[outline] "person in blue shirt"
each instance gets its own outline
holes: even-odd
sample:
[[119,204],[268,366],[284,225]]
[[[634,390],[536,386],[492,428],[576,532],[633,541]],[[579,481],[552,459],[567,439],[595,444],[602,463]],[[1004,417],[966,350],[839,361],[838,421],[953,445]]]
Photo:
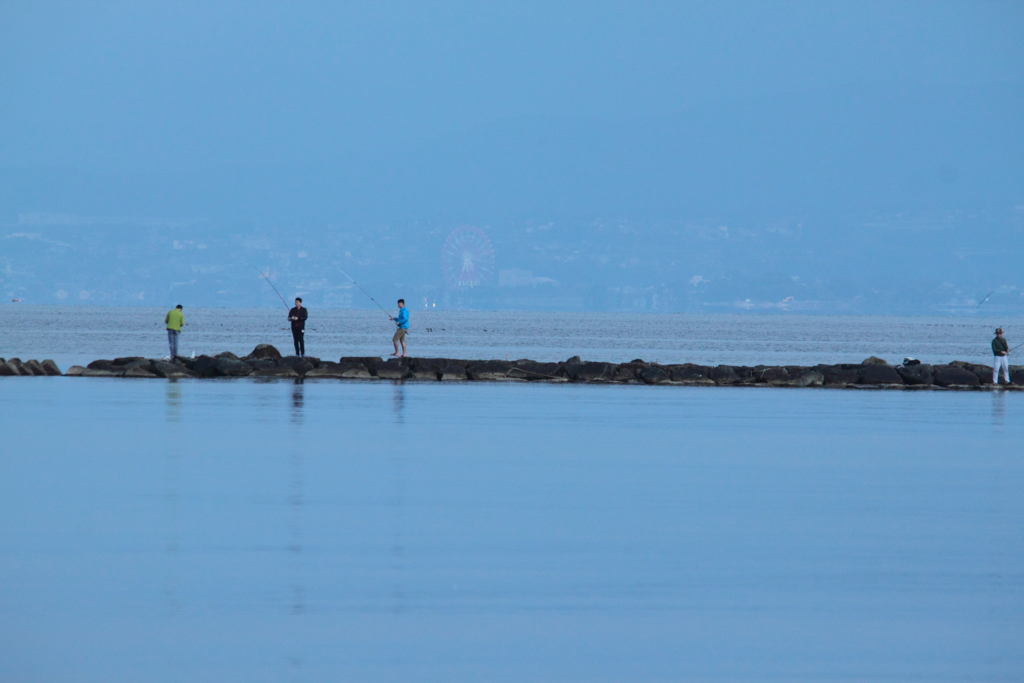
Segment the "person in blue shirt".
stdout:
[[[405,339],[408,331],[409,323],[409,313],[405,306],[404,299],[398,299],[397,304],[399,309],[399,313],[397,317],[393,317],[390,319],[396,322],[397,328],[393,338],[395,352],[391,355],[394,357],[406,357],[407,350]],[[399,354],[399,344],[401,344],[401,354]]]

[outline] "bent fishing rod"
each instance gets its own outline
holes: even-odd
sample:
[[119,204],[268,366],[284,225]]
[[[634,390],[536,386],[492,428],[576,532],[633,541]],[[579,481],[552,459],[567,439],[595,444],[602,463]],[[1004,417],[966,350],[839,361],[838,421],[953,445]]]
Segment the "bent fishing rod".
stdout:
[[282,302],[286,309],[290,310],[289,306],[284,298],[270,280],[267,274],[260,270],[254,266],[252,266],[260,275],[272,288]]
[[379,308],[388,315],[389,319],[393,319],[389,311],[382,306],[364,289],[350,276],[343,270],[339,269],[342,273]]

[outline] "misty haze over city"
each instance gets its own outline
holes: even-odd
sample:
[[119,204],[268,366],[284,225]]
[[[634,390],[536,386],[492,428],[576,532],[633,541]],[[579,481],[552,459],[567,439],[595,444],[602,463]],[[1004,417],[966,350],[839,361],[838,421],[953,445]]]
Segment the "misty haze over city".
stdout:
[[[344,272],[387,301],[402,295],[416,306],[492,309],[729,312],[971,313],[989,292],[988,312],[1024,312],[1024,114],[1022,8],[1010,3],[713,4],[565,4],[219,5],[67,7],[5,4],[0,33],[0,293],[28,304],[279,306],[257,269],[287,296],[302,295],[311,307],[371,307]],[[454,231],[477,227],[484,266],[470,283],[446,278],[442,254]]]

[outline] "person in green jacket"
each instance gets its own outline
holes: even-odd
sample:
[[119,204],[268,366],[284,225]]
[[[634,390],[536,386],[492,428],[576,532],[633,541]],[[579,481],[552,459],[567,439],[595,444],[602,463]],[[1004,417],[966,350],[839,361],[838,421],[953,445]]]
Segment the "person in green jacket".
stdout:
[[998,379],[1001,368],[1003,372],[1007,383],[1010,384],[1010,378],[1008,360],[1009,346],[1007,341],[1002,335],[1004,331],[1000,328],[995,329],[995,337],[992,341],[991,345],[994,356],[993,375],[993,384],[998,386]]
[[183,308],[180,304],[166,314],[165,321],[167,331],[170,354],[166,360],[171,360],[178,355],[178,337],[184,324]]

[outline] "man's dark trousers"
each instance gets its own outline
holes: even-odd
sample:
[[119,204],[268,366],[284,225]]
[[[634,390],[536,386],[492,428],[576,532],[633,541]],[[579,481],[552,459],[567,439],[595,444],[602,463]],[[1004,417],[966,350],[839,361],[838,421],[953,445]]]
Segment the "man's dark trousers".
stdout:
[[291,331],[292,331],[295,353],[298,356],[304,356],[305,349],[304,348],[304,330],[300,328],[292,327]]

